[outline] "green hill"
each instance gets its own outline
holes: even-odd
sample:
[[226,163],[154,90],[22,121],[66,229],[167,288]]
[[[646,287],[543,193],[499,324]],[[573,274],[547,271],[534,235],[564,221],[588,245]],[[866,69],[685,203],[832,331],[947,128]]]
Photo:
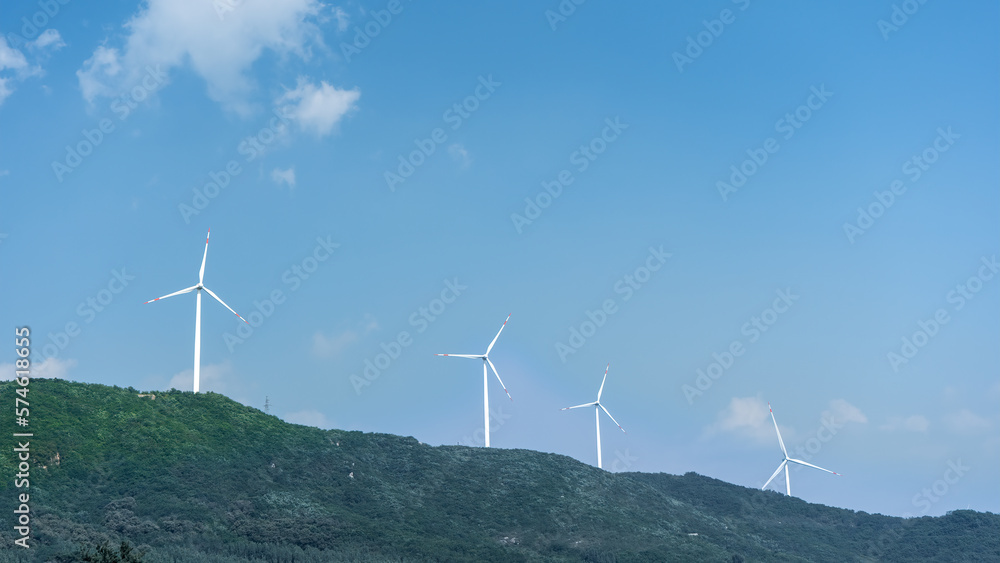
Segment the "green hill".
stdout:
[[[0,489],[0,561],[74,561],[81,548],[126,541],[145,552],[144,561],[296,561],[579,561],[602,562],[659,561],[1000,561],[1000,515],[959,510],[937,518],[902,519],[814,505],[784,495],[736,486],[702,476],[606,472],[564,456],[530,451],[423,445],[410,437],[319,429],[290,424],[219,395],[165,392],[141,398],[136,390],[56,380],[32,380],[30,387],[30,489],[15,489],[16,454],[7,446],[0,462],[4,477]],[[31,492],[31,550],[14,546],[17,493]],[[14,382],[0,384],[2,404],[14,405]],[[6,416],[3,428],[12,446],[12,432],[25,432]]]

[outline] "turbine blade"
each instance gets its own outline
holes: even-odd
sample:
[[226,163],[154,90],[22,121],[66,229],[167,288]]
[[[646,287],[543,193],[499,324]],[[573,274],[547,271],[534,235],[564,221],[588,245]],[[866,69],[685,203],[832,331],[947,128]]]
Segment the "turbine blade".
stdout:
[[839,476],[840,474],[830,470],[811,464],[801,460],[793,459],[789,458],[787,461],[797,463],[801,465],[807,466],[831,473]]
[[208,244],[209,240],[210,232],[210,228],[206,237],[205,249],[201,266],[199,274],[199,284],[203,284],[203,279],[207,257]]
[[599,401],[601,397],[606,380],[607,374],[610,366],[610,362],[606,367],[606,371],[603,378],[602,383],[599,389],[599,392],[597,397],[597,401]]
[[143,303],[146,304],[163,299],[182,294],[188,293],[196,289],[197,286],[193,286],[173,293],[171,293]]
[[590,403],[584,404],[563,408],[559,410],[566,410],[584,407],[594,406],[598,403],[594,402]]
[[485,357],[481,355],[472,355],[452,354],[434,354],[437,356],[458,357],[467,358],[482,359]]
[[503,329],[509,320],[511,315],[509,314],[495,337],[488,347],[486,352],[486,356],[490,352],[498,338]]
[[210,290],[206,287],[203,287],[204,290],[234,314],[246,323],[249,324],[244,318],[237,313]]
[[612,420],[623,432],[624,434],[625,430],[621,426],[614,418],[610,413],[602,404],[598,403],[597,404]]
[[770,413],[771,417],[775,427],[779,443],[780,446],[786,459],[788,459],[787,452],[785,446],[781,437],[779,429],[774,416],[770,405],[768,402],[768,406]]
[[512,401],[512,398],[509,393],[498,373],[495,367],[492,363],[488,358],[489,357],[484,357],[484,359],[490,366],[504,390],[510,400]]
[[762,487],[761,490],[765,490],[768,485],[781,471],[786,465],[787,461],[782,461],[781,463],[772,475]]

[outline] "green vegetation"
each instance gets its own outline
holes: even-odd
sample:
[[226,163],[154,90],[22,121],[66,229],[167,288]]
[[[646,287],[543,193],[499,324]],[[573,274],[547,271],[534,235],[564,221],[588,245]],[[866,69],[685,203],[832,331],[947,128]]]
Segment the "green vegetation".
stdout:
[[[900,519],[814,505],[775,493],[744,488],[690,473],[683,476],[634,473],[611,474],[563,456],[532,451],[428,446],[402,436],[319,429],[290,424],[217,394],[166,392],[140,398],[137,390],[52,380],[33,380],[30,385],[32,550],[13,547],[15,498],[15,458],[8,447],[0,462],[4,478],[0,486],[0,561],[81,561],[84,553],[94,561],[192,562],[559,561],[618,562],[661,561],[1000,561],[1000,515],[959,510],[937,518]],[[0,402],[14,404],[14,384],[0,383]],[[10,416],[1,422],[7,437],[18,430]]]

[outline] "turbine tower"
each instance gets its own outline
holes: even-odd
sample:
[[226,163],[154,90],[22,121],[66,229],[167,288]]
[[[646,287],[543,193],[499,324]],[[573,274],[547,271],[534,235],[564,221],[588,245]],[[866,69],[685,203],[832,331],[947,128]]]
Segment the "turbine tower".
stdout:
[[783,453],[784,459],[772,475],[762,487],[763,491],[767,486],[783,469],[785,470],[786,494],[790,497],[790,486],[789,469],[788,464],[791,462],[821,470],[839,476],[840,474],[809,463],[789,457],[778,428],[773,412],[769,403],[767,404],[775,427],[779,443]]
[[489,345],[485,353],[481,355],[443,354],[434,354],[437,356],[444,356],[468,358],[479,359],[483,359],[483,387],[484,409],[485,439],[485,447],[490,447],[490,431],[487,364],[489,364],[508,397],[513,401],[495,367],[488,356],[503,329],[506,325],[511,315],[509,314],[497,334]]
[[600,411],[603,410],[611,419],[624,433],[625,431],[604,406],[600,402],[600,401],[610,364],[608,364],[600,387],[597,396],[597,400],[593,402],[564,408],[560,410],[566,410],[591,406],[595,407],[596,432],[597,450],[598,468],[602,468],[602,455],[600,425]]
[[247,321],[224,302],[214,293],[209,289],[203,285],[203,281],[205,269],[210,231],[206,237],[205,249],[199,273],[199,280],[198,284],[152,300],[143,304],[146,304],[178,295],[196,291],[195,347],[194,352],[193,387],[194,393],[198,393],[200,389],[200,375],[201,303],[202,299],[201,292],[203,290],[246,323]]

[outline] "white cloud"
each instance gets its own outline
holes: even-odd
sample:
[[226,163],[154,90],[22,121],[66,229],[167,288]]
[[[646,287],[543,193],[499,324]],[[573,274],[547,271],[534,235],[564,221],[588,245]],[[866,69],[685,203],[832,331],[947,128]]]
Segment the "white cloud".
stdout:
[[40,364],[36,364],[32,366],[31,373],[32,377],[65,379],[70,369],[77,365],[77,361],[73,359],[62,360],[54,357],[44,359]]
[[926,432],[929,426],[929,422],[927,418],[921,415],[912,415],[907,417],[897,416],[891,416],[887,418],[887,422],[880,427],[881,430],[892,432],[898,431],[919,432]]
[[271,178],[279,187],[283,184],[290,188],[295,188],[296,182],[294,167],[289,168],[284,170],[277,168],[273,169],[271,173]]
[[[776,441],[774,430],[766,403],[758,397],[747,397],[743,398],[733,397],[727,408],[720,412],[715,423],[706,428],[706,434],[730,433],[742,437],[752,439],[759,442]],[[787,429],[783,436],[787,441],[790,433]]]
[[0,105],[13,93],[15,84],[22,81],[31,76],[39,76],[43,74],[41,68],[37,66],[30,65],[21,51],[8,45],[6,38],[0,35]]
[[[223,393],[232,386],[232,367],[230,361],[226,360],[222,363],[202,365],[200,371],[200,392],[212,391],[218,393]],[[167,387],[184,391],[193,391],[193,368],[176,373],[170,380]]]
[[337,28],[338,32],[342,32],[346,30],[349,24],[349,16],[342,8],[338,7],[333,7],[333,14],[337,21]]
[[363,336],[377,329],[379,324],[372,315],[366,315],[355,328],[347,329],[331,335],[326,335],[322,331],[318,331],[313,335],[312,352],[315,356],[324,358],[335,357],[339,355]]
[[117,79],[123,72],[117,49],[108,48],[100,45],[95,51],[93,55],[84,62],[84,67],[90,69],[86,72],[81,70],[76,72],[83,95],[86,100],[91,101],[98,96],[111,96],[115,93],[112,88],[107,86],[107,82]]
[[0,106],[4,101],[8,97],[13,93],[13,89],[9,86],[10,78],[0,77]]
[[28,66],[28,62],[22,53],[17,49],[9,46],[5,38],[0,35],[0,70],[4,70],[9,69],[17,71],[25,70]]
[[290,423],[327,429],[333,427],[324,414],[315,410],[303,410],[298,412],[287,413],[283,418],[285,421]]
[[468,167],[471,163],[472,160],[464,146],[458,143],[454,143],[448,147],[448,153],[454,160],[460,163],[463,168]]
[[312,351],[314,355],[321,357],[331,357],[339,355],[340,353],[358,340],[358,334],[352,330],[347,330],[329,336],[318,330],[313,336]]
[[7,381],[12,380],[16,377],[15,370],[15,365],[12,363],[0,363],[0,381]]
[[862,423],[863,424],[868,422],[867,417],[856,407],[842,399],[838,399],[830,401],[828,410],[824,411],[823,418],[828,419],[832,418],[833,421],[839,424],[844,424],[850,422]]
[[[65,379],[70,369],[77,365],[77,361],[73,359],[62,360],[54,357],[49,357],[39,363],[31,363],[30,368],[30,377],[37,378],[52,378]],[[11,380],[15,378],[15,364],[11,363],[0,364],[0,380]]]
[[992,425],[989,419],[980,416],[967,409],[963,409],[959,411],[945,416],[944,419],[945,424],[954,432],[965,434],[978,432],[990,429]]
[[[726,409],[718,414],[716,421],[705,429],[705,435],[728,433],[744,439],[750,439],[760,443],[776,442],[777,438],[767,403],[758,397],[733,397]],[[822,413],[821,418],[841,425],[851,422],[864,424],[868,422],[867,417],[856,407],[842,399],[830,401],[828,409]],[[795,441],[795,434],[792,428],[781,428],[781,434],[786,445]]]
[[247,98],[255,85],[249,73],[252,66],[267,50],[282,56],[294,54],[304,59],[309,57],[312,45],[323,47],[320,31],[313,22],[323,5],[317,0],[286,0],[279,2],[256,1],[239,3],[232,11],[217,15],[213,2],[202,0],[147,0],[141,10],[125,23],[127,36],[121,49],[101,45],[77,73],[84,98],[91,102],[98,96],[110,96],[126,91],[139,83],[150,67],[162,66],[167,74],[175,67],[188,67],[207,82],[208,97],[239,113],[246,114],[253,108]]
[[32,48],[39,49],[45,49],[50,48],[54,51],[66,46],[66,44],[57,30],[53,29],[47,29],[35,40],[29,44]]
[[299,77],[296,88],[287,91],[275,101],[275,105],[282,113],[298,123],[302,130],[312,132],[321,137],[330,133],[345,114],[354,109],[360,94],[360,90],[340,90],[321,80],[318,87],[304,77]]

